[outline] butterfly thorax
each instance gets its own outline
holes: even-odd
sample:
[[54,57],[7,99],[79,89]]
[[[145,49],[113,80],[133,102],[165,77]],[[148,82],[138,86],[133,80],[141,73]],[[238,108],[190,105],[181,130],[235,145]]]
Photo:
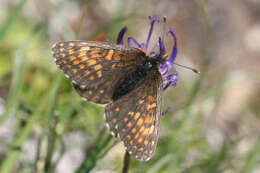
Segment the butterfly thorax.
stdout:
[[137,87],[137,86],[147,75],[155,73],[158,69],[159,66],[162,62],[162,57],[159,55],[155,57],[145,57],[143,61],[137,66],[135,71],[132,72],[123,79],[119,81],[116,85],[116,88],[114,93],[112,97],[113,100],[116,100],[128,93],[132,91],[133,89]]

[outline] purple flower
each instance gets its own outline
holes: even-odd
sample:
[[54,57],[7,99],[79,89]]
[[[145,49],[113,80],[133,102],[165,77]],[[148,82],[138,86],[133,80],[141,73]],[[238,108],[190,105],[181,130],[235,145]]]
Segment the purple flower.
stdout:
[[[170,56],[164,61],[160,67],[160,72],[163,78],[163,84],[164,90],[171,86],[176,86],[177,84],[178,79],[178,75],[173,65],[176,58],[177,52],[177,39],[175,34],[172,28],[170,26],[168,33],[166,34],[170,34],[174,40],[174,45]],[[150,22],[150,29],[145,43],[140,43],[133,37],[128,37],[127,41],[127,45],[128,47],[132,47],[132,43],[134,44],[145,52],[150,56],[156,56],[160,55],[163,57],[167,56],[166,53],[166,49],[163,41],[160,36],[157,42],[152,46],[151,52],[147,52],[154,27],[154,26],[156,22],[160,23],[160,19],[155,17],[149,16]],[[122,28],[118,35],[117,42],[117,44],[124,46],[123,38],[127,30],[127,27],[123,27],[125,28]],[[156,48],[158,48],[159,46],[159,51],[157,50],[156,52]]]

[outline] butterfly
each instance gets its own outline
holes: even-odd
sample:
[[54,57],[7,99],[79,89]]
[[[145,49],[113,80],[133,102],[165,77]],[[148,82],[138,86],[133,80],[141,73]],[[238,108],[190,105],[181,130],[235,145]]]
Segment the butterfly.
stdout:
[[162,76],[159,70],[160,66],[164,61],[163,55],[149,56],[141,49],[132,47],[126,47],[112,43],[89,41],[66,41],[54,44],[52,48],[53,55],[56,63],[59,67],[71,81],[77,93],[86,100],[100,104],[106,104],[105,109],[105,118],[112,134],[119,138],[124,144],[128,153],[135,156],[139,159],[144,160],[149,160],[152,156],[155,150],[157,144],[160,125],[160,120],[162,113],[162,104],[163,82]]

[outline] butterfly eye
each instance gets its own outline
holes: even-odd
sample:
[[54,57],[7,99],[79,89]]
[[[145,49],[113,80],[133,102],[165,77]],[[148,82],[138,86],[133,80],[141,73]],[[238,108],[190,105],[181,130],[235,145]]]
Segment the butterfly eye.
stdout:
[[152,64],[149,60],[145,65],[146,69],[148,69],[152,68],[153,65]]

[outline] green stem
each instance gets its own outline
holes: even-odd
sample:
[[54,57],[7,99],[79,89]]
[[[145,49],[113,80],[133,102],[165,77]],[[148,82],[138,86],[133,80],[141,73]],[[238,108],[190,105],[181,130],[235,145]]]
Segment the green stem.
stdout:
[[10,90],[8,94],[7,104],[6,104],[4,113],[3,114],[0,118],[0,124],[2,124],[6,118],[7,118],[10,113],[10,112],[15,113],[16,110],[18,110],[19,101],[19,97],[24,86],[26,76],[28,68],[25,56],[26,51],[29,44],[37,33],[43,28],[44,24],[39,23],[41,24],[36,25],[29,36],[26,38],[22,45],[16,52],[13,58],[13,71],[11,85]]
[[126,151],[125,152],[124,161],[124,165],[122,171],[122,173],[128,173],[130,164],[130,158],[131,158],[130,154]]
[[[14,164],[17,160],[17,158],[19,155],[21,151],[22,146],[23,144],[30,134],[32,130],[33,125],[36,124],[39,118],[40,117],[36,114],[29,119],[26,125],[22,130],[20,134],[16,140],[14,141],[13,146],[7,153],[5,158],[4,159],[1,164],[0,171],[2,173],[7,173],[11,172],[12,169]],[[18,151],[17,149],[18,147]]]
[[21,151],[22,146],[30,134],[31,134],[34,124],[37,124],[43,114],[48,116],[48,115],[44,113],[49,104],[54,106],[55,98],[62,79],[60,74],[58,74],[52,85],[50,87],[49,94],[48,94],[42,99],[42,103],[40,104],[38,108],[28,120],[25,126],[21,130],[21,132],[19,136],[14,141],[12,147],[8,151],[5,158],[3,160],[1,164],[0,171],[2,173],[8,173],[12,171],[13,166],[16,162],[19,155]]
[[91,169],[94,168],[98,160],[103,157],[104,153],[106,153],[113,145],[114,147],[114,143],[110,143],[111,139],[112,141],[113,136],[107,133],[106,132],[106,128],[103,128],[99,134],[97,138],[93,144],[87,150],[86,155],[85,153],[85,158],[81,165],[80,166],[76,171],[76,173],[86,173],[90,172]]
[[2,41],[3,41],[4,37],[5,36],[7,31],[8,31],[10,27],[13,23],[21,11],[24,6],[24,5],[26,1],[27,0],[21,0],[18,5],[17,5],[13,11],[11,16],[8,18],[3,26],[3,27],[0,31],[0,46]]
[[82,9],[82,13],[80,19],[80,21],[78,22],[80,22],[77,29],[76,34],[76,39],[78,39],[83,25],[84,19],[86,15],[87,11],[87,5],[83,5]]
[[44,172],[48,173],[53,172],[52,161],[52,157],[55,150],[56,142],[57,133],[56,132],[56,128],[58,120],[58,117],[54,117],[54,122],[49,122],[53,125],[51,125],[50,134],[48,137],[48,141],[47,154],[45,159]]

